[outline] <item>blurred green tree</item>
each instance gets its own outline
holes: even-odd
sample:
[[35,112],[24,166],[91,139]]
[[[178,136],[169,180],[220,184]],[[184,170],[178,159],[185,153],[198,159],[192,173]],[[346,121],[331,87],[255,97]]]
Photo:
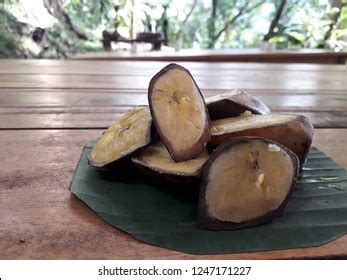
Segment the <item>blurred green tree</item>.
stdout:
[[[312,0],[308,1],[300,0],[237,0],[233,1],[223,0],[159,0],[155,1],[143,0],[39,0],[32,1],[19,0],[4,0],[0,6],[0,57],[66,57],[73,53],[91,51],[102,51],[101,36],[103,29],[113,30],[115,23],[114,4],[120,5],[118,29],[122,36],[129,38],[133,11],[136,18],[135,23],[137,31],[162,31],[165,20],[163,16],[163,6],[167,5],[168,27],[168,44],[172,46],[178,42],[185,48],[251,48],[258,47],[261,41],[268,41],[277,44],[278,48],[323,48],[342,49],[347,48],[347,0]],[[37,36],[33,39],[33,33],[43,35]]]

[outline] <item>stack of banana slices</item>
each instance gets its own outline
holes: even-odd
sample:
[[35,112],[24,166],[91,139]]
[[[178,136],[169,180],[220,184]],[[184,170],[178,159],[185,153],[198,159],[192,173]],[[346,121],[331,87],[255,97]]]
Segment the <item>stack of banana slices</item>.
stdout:
[[204,100],[199,88],[188,70],[178,64],[169,64],[157,73],[150,81],[148,92],[149,106],[135,107],[120,118],[103,133],[92,150],[89,158],[90,166],[103,167],[121,159],[128,158],[148,176],[182,185],[193,184],[200,186],[198,224],[201,229],[224,230],[239,229],[268,222],[277,216],[281,215],[294,187],[299,172],[309,152],[313,135],[313,125],[303,116],[270,114],[269,108],[258,99],[243,91],[236,91],[220,95]]

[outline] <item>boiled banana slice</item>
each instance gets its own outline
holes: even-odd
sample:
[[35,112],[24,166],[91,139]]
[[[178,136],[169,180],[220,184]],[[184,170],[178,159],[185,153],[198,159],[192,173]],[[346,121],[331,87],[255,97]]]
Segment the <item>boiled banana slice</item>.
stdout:
[[299,165],[296,155],[280,144],[268,139],[256,137],[242,137],[225,141],[217,149],[203,167],[199,204],[199,228],[219,230],[228,229],[237,229],[264,223],[281,214],[289,198],[295,184]]
[[178,162],[192,159],[198,156],[204,150],[206,143],[210,140],[209,119],[204,100],[197,85],[188,70],[183,67],[176,64],[169,64],[156,74],[150,82],[148,93],[148,98],[153,121],[156,129],[161,139],[170,153],[174,161]]
[[261,115],[270,113],[270,109],[259,99],[244,91],[235,90],[235,91],[230,92],[214,96],[206,99],[206,104],[208,109],[209,115],[211,120],[224,119],[222,118],[236,117],[243,113],[247,111],[251,112],[253,114],[261,114]]
[[311,146],[313,135],[313,126],[306,117],[298,115],[253,115],[243,114],[242,116],[218,120],[212,122],[211,131],[211,145],[215,146],[221,144],[224,140],[244,136],[257,136],[271,139],[283,145],[293,151],[298,157],[301,165],[304,163]]
[[118,160],[147,145],[151,142],[151,130],[152,120],[149,108],[147,107],[135,107],[122,116],[112,125],[108,128],[98,140],[96,144],[92,150],[89,158],[89,162],[92,166],[101,167]]
[[[171,157],[168,151],[162,141],[157,142],[152,144],[143,149],[139,154],[132,158],[132,161],[137,165],[143,168],[148,171],[153,171],[151,172],[145,172],[146,174],[155,175],[164,179],[176,179],[175,181],[180,182],[184,182],[191,181],[194,179],[198,179],[201,169],[203,165],[210,156],[205,148],[203,151],[197,158],[186,161],[180,162],[174,162]],[[170,180],[172,182],[175,180]]]

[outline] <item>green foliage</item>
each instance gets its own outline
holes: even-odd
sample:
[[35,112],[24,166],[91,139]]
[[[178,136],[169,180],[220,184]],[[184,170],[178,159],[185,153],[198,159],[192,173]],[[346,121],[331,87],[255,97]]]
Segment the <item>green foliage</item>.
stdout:
[[339,25],[339,28],[343,29],[347,29],[347,7],[343,7],[341,10]]
[[[113,28],[115,23],[114,1],[110,0],[71,0],[65,7],[66,10],[76,24],[89,33],[97,29],[104,28]],[[120,12],[118,19],[121,27],[129,23],[130,11],[128,11],[125,13]],[[121,6],[125,7],[126,1],[124,0],[123,1],[119,1]]]
[[[174,35],[178,33],[177,30],[181,30],[180,37],[184,48],[189,48],[193,47],[202,48],[216,47],[217,48],[251,48],[258,47],[260,42],[268,30],[270,23],[274,16],[281,0],[272,0],[262,1],[261,5],[256,5],[257,1],[248,1],[250,7],[255,6],[244,13],[217,38],[213,38],[223,28],[227,22],[233,18],[247,1],[243,0],[230,1],[222,0],[217,0],[216,16],[211,18],[212,4],[213,0],[209,0],[210,4],[206,5],[206,1],[198,1],[198,4],[188,22],[182,25],[178,17],[170,19],[173,26],[171,30],[171,42],[175,39]],[[338,36],[341,40],[345,33],[344,31],[346,23],[344,16],[347,7],[342,8],[341,19],[337,21],[337,25],[332,19],[332,16],[338,13],[339,9],[331,6],[328,0],[324,1],[316,0],[307,1],[297,0],[288,0],[285,10],[278,24],[275,29],[275,35],[271,38],[270,42],[276,42],[278,48],[316,48],[322,45],[322,43],[326,44]],[[324,38],[329,29],[331,24],[333,28],[330,38]],[[332,45],[337,45],[336,39]]]
[[[173,46],[177,41],[181,42],[183,48],[257,48],[267,32],[281,0],[252,1],[242,0],[190,0],[186,1],[172,0],[161,0],[153,1],[145,0],[137,2],[136,10],[138,31],[148,31],[148,26],[156,26],[154,31],[161,32],[164,18],[163,13],[163,5],[168,5],[167,14],[169,24],[168,37],[169,45]],[[2,11],[0,19],[0,57],[66,57],[74,53],[93,51],[102,51],[101,39],[103,30],[113,31],[116,23],[114,6],[115,0],[61,0],[62,7],[78,30],[82,31],[87,36],[87,40],[80,39],[63,18],[57,17],[56,23],[45,28],[45,42],[36,45],[40,50],[35,52],[28,48],[26,43],[34,44],[31,38],[32,33],[36,26],[31,23],[21,21],[16,18],[14,10],[23,10],[22,4],[23,0],[7,0],[8,11]],[[346,48],[347,24],[347,0],[340,0],[340,3],[345,3],[341,10],[337,7],[332,7],[330,0],[288,0],[286,8],[275,29],[270,42],[275,42],[279,48],[292,48],[296,47],[313,48],[328,46],[332,48]],[[121,0],[117,20],[118,29],[123,36],[128,37],[130,33],[132,6],[130,0]],[[245,5],[246,1],[248,5],[241,15],[234,21],[233,19]],[[213,5],[215,5],[215,13],[213,13]]]
[[13,35],[9,34],[6,32],[0,31],[0,58],[4,58],[17,56],[16,47],[18,45],[18,41],[17,40]]
[[15,18],[5,11],[0,9],[0,58],[19,57],[24,58],[31,54],[23,48],[21,40],[22,30],[22,25],[17,22]]

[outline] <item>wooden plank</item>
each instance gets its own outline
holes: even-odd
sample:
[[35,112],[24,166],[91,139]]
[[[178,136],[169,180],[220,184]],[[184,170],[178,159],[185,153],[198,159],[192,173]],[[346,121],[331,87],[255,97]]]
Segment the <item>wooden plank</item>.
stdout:
[[130,52],[109,52],[91,53],[79,54],[71,56],[72,59],[91,60],[104,60],[109,61],[115,60],[119,61],[126,60],[134,61],[138,60],[147,61],[206,61],[243,62],[292,63],[305,63],[344,64],[344,61],[347,56],[347,52],[337,52],[326,50],[314,50],[310,49],[302,50],[286,50],[264,51],[256,49],[236,49],[214,50],[191,50],[182,50],[178,52],[166,51],[139,52],[135,54],[131,54]]
[[[115,89],[147,89],[149,81],[153,74],[167,63],[117,62],[106,63],[94,61],[62,61],[32,60],[24,61],[0,60],[0,88],[31,88],[40,89],[50,88]],[[333,67],[305,65],[279,65],[275,67],[271,65],[251,64],[213,63],[187,63],[183,65],[191,70],[202,90],[228,90],[236,88],[259,90],[308,90],[343,91],[346,87],[345,74],[347,68],[337,66]]]
[[[0,204],[0,259],[222,259],[254,259],[275,258],[279,259],[294,258],[347,258],[347,235],[327,244],[318,247],[251,253],[216,255],[191,255],[153,246],[136,241],[130,236],[106,224],[82,203],[69,193],[68,188],[83,146],[87,141],[100,135],[102,131],[98,130],[22,130],[18,131],[2,131],[0,141],[0,156],[2,163],[0,182],[0,197],[4,198]],[[347,168],[347,159],[345,155],[345,140],[347,136],[347,129],[320,129],[315,132],[314,144],[334,159],[339,164]]]
[[[146,90],[78,90],[72,89],[64,90],[6,89],[0,89],[0,129],[39,128],[104,128],[109,126],[113,121],[127,110],[135,106],[148,105]],[[295,92],[282,90],[269,92],[256,90],[249,92],[264,101],[276,113],[291,113],[302,114],[308,117],[316,127],[347,127],[347,96],[342,92],[334,92],[327,95],[322,92],[309,92],[301,91]],[[203,91],[206,98],[222,91]]]
[[[337,90],[342,91],[347,88],[347,80],[342,78],[338,79],[333,76],[323,75],[318,75],[314,78],[310,78],[310,74],[296,76],[286,72],[278,72],[278,75],[269,75],[258,79],[247,74],[240,75],[236,77],[223,75],[215,76],[214,75],[201,77],[196,77],[196,81],[202,90],[230,90],[235,88],[249,90],[264,90],[268,89],[295,90],[307,90],[311,91],[320,90]],[[0,77],[0,88],[62,88],[66,89],[70,88],[81,89],[147,89],[151,76],[115,76],[81,75],[49,75],[45,74],[27,75],[2,74]]]
[[[20,108],[29,107],[33,108],[50,107],[87,107],[129,106],[148,105],[147,94],[147,90],[117,90],[92,90],[62,89],[54,90],[50,89],[46,90],[26,89],[0,89],[0,108],[8,108],[13,107]],[[280,110],[293,110],[297,109],[305,110],[326,111],[330,110],[334,111],[339,110],[343,110],[347,108],[347,95],[343,92],[330,92],[330,95],[325,92],[312,92],[306,91],[296,92],[280,90],[271,92],[265,91],[254,90],[248,92],[259,98],[270,107]],[[220,90],[201,91],[205,97],[210,97],[216,94],[224,93],[226,91]]]
[[[120,106],[118,107],[100,108],[94,107],[70,108],[69,110],[57,108],[51,109],[41,109],[37,110],[33,109],[29,109],[17,111],[12,109],[9,111],[5,112],[0,109],[0,129],[40,129],[44,128],[49,129],[57,129],[61,128],[66,129],[73,129],[84,128],[88,129],[95,128],[103,129],[108,127],[119,117],[132,107]],[[298,114],[306,116],[313,124],[317,128],[347,128],[347,111],[326,112],[322,111],[318,112],[296,111],[275,110],[272,112],[279,114]]]
[[[332,78],[336,80],[343,80],[346,74],[346,71],[310,71],[306,70],[288,71],[284,69],[249,69],[241,66],[236,69],[225,69],[221,68],[211,69],[196,69],[187,67],[195,78],[214,77],[236,80],[240,79],[245,80],[245,79],[256,80],[268,79],[270,77],[275,78],[304,79],[323,80]],[[87,67],[82,71],[78,69],[70,68],[49,67],[43,73],[42,68],[31,72],[21,72],[15,73],[16,69],[13,69],[13,73],[0,73],[0,74],[10,78],[14,75],[19,76],[32,76],[44,74],[46,76],[62,76],[62,77],[74,75],[75,76],[103,76],[107,77],[114,76],[145,77],[150,78],[156,74],[162,67],[153,67],[149,69],[140,69],[128,67],[124,68],[116,67],[107,71],[103,70],[99,72],[97,69],[91,69]]]
[[72,57],[69,59],[86,60],[117,61],[155,61],[176,62],[180,63],[189,61],[202,62],[240,62],[267,63],[292,63],[299,64],[303,63],[310,64],[334,64],[332,65],[341,64],[345,64],[345,56],[341,55],[341,56],[311,56],[306,57],[302,56],[276,56],[272,57],[268,56],[250,56],[246,55],[240,56],[218,55],[214,56],[212,55],[190,56],[178,57],[174,55],[170,56],[160,56],[156,57],[150,56],[139,56],[135,57],[131,56],[111,56],[106,53],[101,54],[97,53],[98,54],[91,54],[90,57],[83,56],[81,55],[77,57]]
[[[0,60],[0,74],[43,74],[41,73],[50,74],[69,75],[73,74],[84,75],[152,75],[170,62],[147,62],[133,61],[129,62],[125,61],[89,61],[57,60]],[[205,62],[180,62],[181,65],[192,71],[195,75],[204,74],[211,74],[221,72],[236,71],[243,72],[247,71],[268,72],[276,72],[281,71],[298,73],[299,72],[307,72],[334,73],[347,72],[347,67],[340,65],[298,64],[245,63]]]
[[277,113],[290,114],[296,114],[303,115],[309,119],[311,121],[315,128],[347,128],[347,113],[346,111],[342,112],[304,112],[300,111],[294,112],[295,111],[289,112],[278,112],[274,111]]

